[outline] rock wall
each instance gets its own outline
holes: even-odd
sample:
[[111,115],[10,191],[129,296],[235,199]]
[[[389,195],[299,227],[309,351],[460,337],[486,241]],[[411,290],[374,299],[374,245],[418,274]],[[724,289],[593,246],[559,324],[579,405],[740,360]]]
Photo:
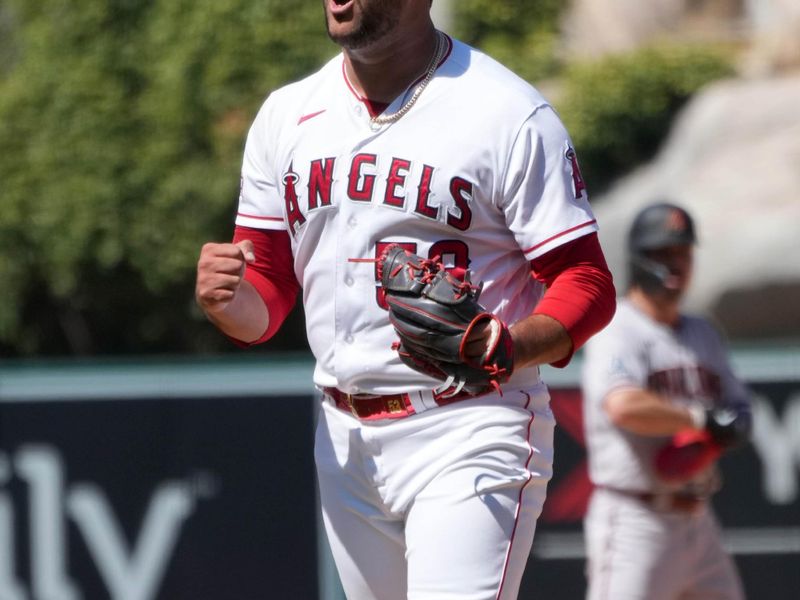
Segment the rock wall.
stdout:
[[566,55],[575,58],[595,58],[608,53],[626,52],[660,40],[703,41],[718,40],[731,41],[750,49],[744,55],[743,67],[750,74],[789,70],[800,67],[800,0],[651,0],[644,2],[637,0],[573,0],[563,22],[562,44]]
[[700,241],[697,251],[696,276],[687,299],[687,309],[716,316],[733,337],[800,337],[800,232],[800,71],[785,75],[718,82],[696,96],[679,117],[662,150],[652,162],[617,183],[607,194],[592,199],[601,228],[600,236],[620,291],[626,285],[624,237],[633,215],[647,202],[666,198],[685,206],[697,219]]

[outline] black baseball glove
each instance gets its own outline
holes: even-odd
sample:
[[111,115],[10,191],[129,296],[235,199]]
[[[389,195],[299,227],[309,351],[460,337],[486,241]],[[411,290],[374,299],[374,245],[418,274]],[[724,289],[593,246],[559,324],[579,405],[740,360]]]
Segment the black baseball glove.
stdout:
[[748,409],[736,407],[716,407],[706,411],[705,420],[705,428],[710,434],[712,439],[722,447],[727,449],[741,445],[748,440],[752,426],[752,415]]
[[[455,279],[438,260],[423,259],[398,245],[390,245],[378,260],[378,272],[389,309],[390,320],[400,338],[395,347],[402,361],[411,368],[442,381],[442,385],[435,391],[444,399],[462,392],[475,396],[496,388],[510,377],[513,369],[513,346],[508,328],[499,318],[488,312],[477,302],[482,288],[471,284],[468,271],[463,280]],[[470,359],[465,352],[465,342],[474,328],[488,324],[492,331],[487,349],[479,359]]]
[[745,407],[729,406],[707,409],[704,414],[704,426],[700,429],[687,429],[677,432],[664,447],[656,453],[654,467],[661,478],[670,481],[684,481],[691,478],[714,462],[725,452],[746,442],[751,431],[752,417],[749,409]]

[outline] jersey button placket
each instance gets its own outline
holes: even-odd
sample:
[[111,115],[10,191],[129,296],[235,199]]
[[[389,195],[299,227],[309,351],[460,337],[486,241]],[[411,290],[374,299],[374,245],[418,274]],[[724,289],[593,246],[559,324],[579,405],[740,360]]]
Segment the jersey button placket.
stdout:
[[[355,279],[351,271],[352,265],[348,263],[345,267],[342,280],[346,289],[341,292],[343,297],[347,297],[349,302],[352,302],[354,291],[352,289],[355,283]],[[344,342],[349,345],[352,345],[355,341],[354,336],[351,331],[345,329]],[[352,215],[348,220],[348,222],[354,218]]]
[[357,324],[357,318],[352,312],[352,307],[357,304],[356,276],[353,271],[355,263],[350,263],[350,259],[357,254],[352,245],[354,241],[353,234],[356,222],[356,216],[347,213],[353,208],[346,206],[342,206],[337,225],[338,234],[337,247],[338,265],[336,277],[337,282],[335,287],[336,303],[336,322],[337,330],[336,339],[347,351],[337,356],[336,360],[338,373],[346,380],[350,377],[354,369],[354,362],[358,362],[358,358],[353,354],[353,347],[356,341],[353,331]]

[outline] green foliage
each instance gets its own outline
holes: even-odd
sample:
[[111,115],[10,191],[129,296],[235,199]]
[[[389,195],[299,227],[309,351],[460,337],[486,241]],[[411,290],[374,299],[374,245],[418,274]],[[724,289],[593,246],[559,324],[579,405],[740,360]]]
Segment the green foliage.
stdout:
[[4,77],[6,73],[16,61],[16,50],[14,42],[14,29],[15,25],[12,14],[5,6],[2,0],[0,0],[0,81]]
[[567,69],[564,76],[563,98],[558,103],[558,109],[571,135],[581,161],[583,173],[592,191],[602,190],[614,179],[629,169],[652,157],[665,137],[676,113],[697,90],[714,80],[732,75],[734,71],[729,51],[716,47],[658,46],[628,54],[612,56],[598,62],[575,64]]
[[534,2],[527,0],[457,0],[453,5],[455,21],[455,34],[466,43],[478,47],[507,66],[522,77],[532,82],[554,75],[559,67],[556,50],[559,19],[567,4],[558,0],[538,0]]
[[186,350],[214,343],[202,340],[209,327],[197,317],[192,298],[194,264],[201,244],[210,239],[227,239],[231,233],[243,141],[256,110],[270,90],[315,68],[336,50],[325,38],[319,3],[236,0],[37,0],[6,0],[0,7],[0,32],[13,31],[0,46],[0,198],[0,348],[11,354]]
[[[231,346],[200,316],[192,298],[196,256],[203,241],[229,239],[233,222],[243,141],[258,107],[270,90],[307,74],[338,50],[326,39],[319,1],[239,0],[0,0],[0,355],[174,352],[226,349]],[[632,57],[621,57],[568,70],[565,101],[558,106],[573,136],[592,188],[653,152],[676,109],[701,85],[730,71],[725,59],[705,51],[651,50]],[[459,0],[453,3],[458,38],[484,49],[532,82],[561,70],[555,51],[558,22],[565,3],[554,0]],[[295,312],[270,348],[303,347],[302,318]]]

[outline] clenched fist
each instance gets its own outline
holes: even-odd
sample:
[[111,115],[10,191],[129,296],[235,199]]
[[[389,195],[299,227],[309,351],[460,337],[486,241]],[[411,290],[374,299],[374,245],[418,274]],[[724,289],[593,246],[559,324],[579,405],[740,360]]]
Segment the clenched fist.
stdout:
[[202,248],[197,266],[196,295],[196,300],[200,307],[209,315],[222,312],[231,302],[239,289],[244,276],[246,265],[255,262],[254,246],[250,240],[244,240],[235,244],[231,243],[207,243]]

